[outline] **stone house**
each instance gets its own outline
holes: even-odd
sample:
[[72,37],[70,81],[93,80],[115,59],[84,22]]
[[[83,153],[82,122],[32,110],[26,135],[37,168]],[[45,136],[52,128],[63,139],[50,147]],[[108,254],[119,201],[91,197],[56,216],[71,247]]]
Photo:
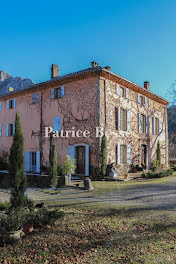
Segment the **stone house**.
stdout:
[[[93,176],[95,173],[95,168],[99,166],[99,152],[101,144],[101,137],[97,137],[97,132],[100,128],[107,133],[107,164],[113,164],[122,172],[136,165],[148,168],[156,155],[156,147],[159,139],[161,147],[161,162],[163,166],[168,166],[168,138],[167,109],[168,101],[150,92],[149,86],[149,82],[144,82],[144,88],[112,72],[110,67],[101,67],[96,62],[92,62],[91,67],[87,69],[61,76],[59,76],[59,69],[57,65],[52,65],[51,70],[51,80],[33,85],[24,90],[16,91],[14,90],[8,91],[0,97],[0,152],[9,152],[12,143],[14,131],[14,124],[16,112],[20,113],[24,135],[25,159],[25,171],[39,173],[49,165],[49,151],[52,144],[56,144],[58,156],[58,165],[61,165],[66,155],[69,154],[76,162],[76,168],[75,173],[81,175],[89,175]],[[46,130],[50,132],[53,127],[53,133],[48,133],[48,137],[46,137]],[[72,136],[66,137],[65,135],[67,130]],[[88,136],[82,136],[82,132]],[[77,132],[76,136],[73,135]]]

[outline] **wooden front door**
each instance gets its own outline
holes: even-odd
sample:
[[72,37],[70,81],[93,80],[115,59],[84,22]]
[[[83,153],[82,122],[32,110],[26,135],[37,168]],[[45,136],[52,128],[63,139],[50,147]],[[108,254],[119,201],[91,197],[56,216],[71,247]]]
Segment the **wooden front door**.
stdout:
[[76,173],[79,174],[85,174],[85,146],[77,146],[76,149]]
[[142,148],[141,159],[141,165],[145,170],[147,166],[147,145],[144,145],[144,144],[140,147]]

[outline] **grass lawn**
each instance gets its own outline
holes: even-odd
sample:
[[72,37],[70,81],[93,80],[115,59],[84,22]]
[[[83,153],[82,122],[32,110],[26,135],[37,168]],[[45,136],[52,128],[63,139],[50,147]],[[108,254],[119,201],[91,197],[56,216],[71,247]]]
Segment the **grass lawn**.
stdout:
[[[64,210],[65,214],[64,218],[59,220],[54,226],[35,230],[34,232],[25,237],[15,246],[7,246],[0,248],[0,263],[12,264],[14,263],[19,264],[23,263],[56,264],[80,264],[108,264],[112,263],[121,264],[172,264],[176,263],[176,211],[152,210],[135,207],[122,207],[110,205],[100,205],[95,203],[82,205],[78,204],[70,205],[70,201],[63,203],[49,201],[47,206],[60,210]],[[125,182],[93,182],[95,189],[94,194],[99,194],[112,191],[118,188],[127,188],[130,186],[139,184],[160,183],[170,179],[166,178],[151,180],[141,180]]]
[[65,217],[50,228],[44,228],[36,231],[26,237],[15,246],[8,246],[1,248],[0,255],[1,263],[40,263],[44,264],[49,263],[87,263],[92,264],[123,263],[143,263],[147,264],[176,263],[176,213],[169,211],[150,211],[137,208],[116,209],[112,208],[102,208],[88,207],[73,206],[64,208],[65,213]]

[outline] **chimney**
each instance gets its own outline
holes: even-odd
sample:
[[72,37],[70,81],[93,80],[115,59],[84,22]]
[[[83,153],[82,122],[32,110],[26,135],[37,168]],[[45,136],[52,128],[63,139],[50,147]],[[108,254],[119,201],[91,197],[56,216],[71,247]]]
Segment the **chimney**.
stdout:
[[147,81],[144,82],[144,87],[146,90],[150,90],[150,83]]
[[106,70],[111,71],[111,67],[109,66],[104,67]]
[[92,63],[91,61],[91,65],[93,69],[94,68],[98,66],[99,64],[98,63],[93,61]]
[[51,69],[51,79],[55,78],[59,76],[59,69],[58,65],[52,64]]

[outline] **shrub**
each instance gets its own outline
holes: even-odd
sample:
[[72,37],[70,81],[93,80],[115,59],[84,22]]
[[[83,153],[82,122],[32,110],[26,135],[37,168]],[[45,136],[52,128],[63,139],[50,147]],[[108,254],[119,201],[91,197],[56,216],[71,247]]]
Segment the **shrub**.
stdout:
[[20,229],[24,223],[26,218],[27,214],[30,214],[29,213],[28,209],[24,208],[19,208],[21,209],[14,209],[10,211],[8,213],[2,212],[0,212],[0,225],[2,230],[5,231],[9,232],[12,231],[16,231]]
[[15,207],[24,206],[24,202],[25,198],[24,193],[26,189],[27,185],[27,179],[25,174],[24,173],[24,141],[21,123],[19,114],[17,112],[16,116],[15,127],[15,133],[13,138],[13,142],[10,150],[9,163],[9,171],[10,181],[12,189],[11,196],[11,202],[13,207]]
[[172,175],[173,172],[172,169],[168,168],[170,169],[162,170],[158,170],[152,171],[145,173],[142,174],[142,177],[145,178],[159,178],[166,177]]
[[151,164],[150,168],[152,171],[156,171],[159,167],[159,161],[157,160],[153,160]]
[[50,225],[55,223],[59,218],[63,217],[64,213],[62,211],[50,210],[49,211],[46,207],[42,207],[44,208],[41,208],[34,212],[33,223],[36,226],[41,226],[49,224]]
[[73,174],[76,167],[75,165],[75,161],[71,159],[69,155],[67,155],[65,159],[63,164],[61,166],[62,174],[64,175]]

